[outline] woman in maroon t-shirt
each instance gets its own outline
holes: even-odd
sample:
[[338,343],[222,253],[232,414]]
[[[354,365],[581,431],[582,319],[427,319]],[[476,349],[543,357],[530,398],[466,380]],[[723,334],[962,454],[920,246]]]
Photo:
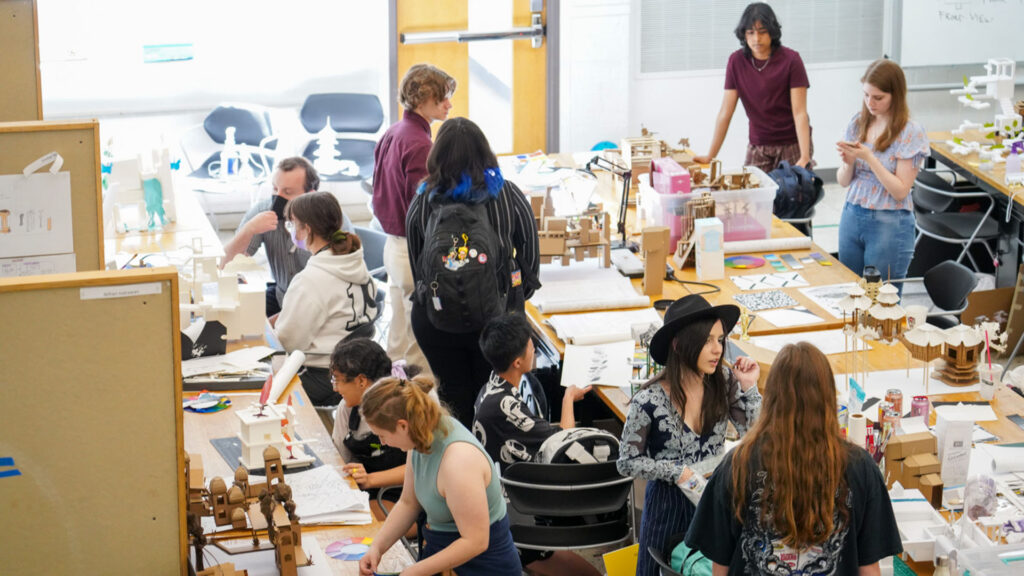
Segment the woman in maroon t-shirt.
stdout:
[[706,164],[717,156],[727,133],[738,100],[742,101],[749,120],[749,140],[744,165],[753,165],[769,173],[783,160],[796,165],[806,166],[812,164],[813,147],[811,141],[811,130],[806,109],[806,96],[809,83],[803,63],[797,52],[781,45],[781,28],[771,7],[763,3],[754,3],[747,6],[734,33],[743,47],[731,55],[726,68],[725,90],[709,153],[695,158],[697,162]]

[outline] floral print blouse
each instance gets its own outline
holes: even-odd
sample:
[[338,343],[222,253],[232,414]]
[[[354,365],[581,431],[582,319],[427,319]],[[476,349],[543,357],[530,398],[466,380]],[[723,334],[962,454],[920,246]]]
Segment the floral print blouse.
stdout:
[[630,404],[624,427],[617,468],[623,476],[640,477],[650,480],[662,480],[674,485],[686,466],[696,473],[705,475],[713,471],[722,457],[728,421],[732,421],[739,434],[743,435],[760,413],[762,399],[756,385],[743,392],[738,381],[729,369],[724,368],[730,402],[727,417],[706,428],[701,436],[691,430],[684,422],[681,414],[674,408],[668,395],[660,384],[652,385],[636,393]]
[[[854,163],[851,181],[846,198],[846,202],[875,210],[913,210],[912,199],[909,193],[901,202],[893,198],[864,161],[857,159]],[[886,169],[895,174],[897,159],[911,159],[918,168],[923,167],[923,160],[930,155],[930,144],[924,129],[916,122],[908,121],[899,135],[885,151],[880,153],[874,151],[873,142],[866,142],[862,144],[872,151]],[[853,116],[844,134],[844,140],[850,142],[857,140],[860,112]]]

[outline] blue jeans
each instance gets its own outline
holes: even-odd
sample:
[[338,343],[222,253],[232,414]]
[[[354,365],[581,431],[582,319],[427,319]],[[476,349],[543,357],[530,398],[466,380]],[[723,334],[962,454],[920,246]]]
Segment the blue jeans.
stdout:
[[846,203],[842,212],[839,228],[839,261],[858,275],[862,275],[865,266],[875,266],[881,274],[883,280],[905,278],[914,252],[915,230],[915,219],[912,211],[900,210],[874,210],[850,203]]

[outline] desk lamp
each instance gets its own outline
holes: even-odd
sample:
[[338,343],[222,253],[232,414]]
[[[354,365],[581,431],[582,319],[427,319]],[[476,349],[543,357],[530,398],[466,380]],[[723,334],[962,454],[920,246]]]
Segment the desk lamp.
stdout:
[[613,243],[611,248],[625,248],[628,244],[626,232],[626,220],[628,208],[629,191],[631,186],[632,170],[609,160],[599,155],[595,155],[586,165],[586,171],[590,172],[592,166],[609,171],[623,180],[623,189],[621,195],[621,201],[617,221],[617,231],[621,237],[621,243],[617,244]]

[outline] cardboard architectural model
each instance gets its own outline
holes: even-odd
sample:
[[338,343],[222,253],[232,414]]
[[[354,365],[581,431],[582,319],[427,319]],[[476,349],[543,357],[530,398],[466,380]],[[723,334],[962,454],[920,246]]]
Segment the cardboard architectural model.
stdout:
[[542,196],[532,196],[531,201],[538,232],[540,254],[542,263],[549,263],[558,258],[563,266],[568,266],[572,260],[581,261],[588,257],[600,257],[602,267],[610,267],[611,226],[609,214],[603,210],[600,204],[578,216],[569,218],[555,218],[549,194]]

